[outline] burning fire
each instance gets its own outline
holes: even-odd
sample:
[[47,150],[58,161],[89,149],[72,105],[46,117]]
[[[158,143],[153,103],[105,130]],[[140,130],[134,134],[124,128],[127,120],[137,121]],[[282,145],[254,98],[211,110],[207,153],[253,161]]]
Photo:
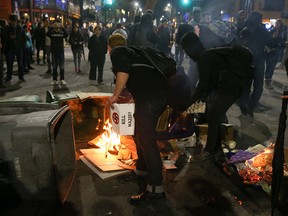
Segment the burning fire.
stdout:
[[113,149],[117,151],[119,151],[119,148],[121,144],[120,139],[120,135],[116,133],[112,130],[112,123],[111,125],[108,118],[105,122],[103,127],[104,131],[102,134],[96,137],[92,140],[87,143],[94,145],[95,145],[100,148],[104,148],[107,150]]

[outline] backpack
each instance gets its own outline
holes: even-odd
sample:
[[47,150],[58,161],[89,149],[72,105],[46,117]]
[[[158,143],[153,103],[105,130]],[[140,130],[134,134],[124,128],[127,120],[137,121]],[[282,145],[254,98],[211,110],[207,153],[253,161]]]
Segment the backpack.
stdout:
[[136,54],[144,58],[148,64],[147,66],[153,67],[156,71],[160,72],[164,77],[164,78],[168,78],[176,74],[176,64],[175,60],[164,53],[156,50],[150,47],[132,46],[128,47],[133,50]]
[[241,45],[234,45],[230,47],[221,47],[209,49],[209,50],[218,54],[224,57],[225,60],[228,65],[228,70],[235,74],[236,75],[243,78],[248,77],[253,77],[253,73],[255,68],[253,61],[254,57],[250,49]]
[[[184,110],[186,107],[187,100],[191,95],[191,90],[188,77],[185,73],[183,67],[176,67],[176,63],[174,59],[159,51],[154,50],[150,47],[146,47],[132,46],[131,49],[137,54],[143,57],[149,65],[141,64],[142,66],[146,66],[152,68],[161,73],[164,78],[166,82],[168,93],[167,101],[167,105],[175,109],[180,110]],[[139,66],[139,64],[132,64],[132,66]],[[178,96],[181,95],[181,97]]]

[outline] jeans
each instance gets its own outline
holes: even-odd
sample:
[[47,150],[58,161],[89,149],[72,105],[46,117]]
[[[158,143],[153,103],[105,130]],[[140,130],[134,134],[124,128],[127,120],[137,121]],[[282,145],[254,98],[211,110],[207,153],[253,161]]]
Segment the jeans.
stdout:
[[184,60],[184,54],[185,54],[183,49],[181,45],[176,44],[175,47],[175,60],[177,64],[178,67],[179,65],[179,68],[182,64]]
[[134,115],[135,121],[135,141],[137,150],[138,158],[136,165],[136,170],[140,172],[148,171],[148,184],[152,186],[158,186],[163,184],[162,167],[162,161],[160,156],[160,152],[158,146],[156,142],[156,128],[158,121],[159,116],[160,116],[166,107],[166,98],[164,97],[159,98],[149,99],[135,99],[135,111]]
[[57,69],[59,65],[60,71],[60,80],[64,80],[64,49],[63,51],[55,53],[52,53],[52,57],[53,73],[53,80],[57,80],[58,74]]
[[81,59],[82,52],[82,48],[78,48],[80,49],[74,49],[72,50],[74,62],[75,69],[80,69]]

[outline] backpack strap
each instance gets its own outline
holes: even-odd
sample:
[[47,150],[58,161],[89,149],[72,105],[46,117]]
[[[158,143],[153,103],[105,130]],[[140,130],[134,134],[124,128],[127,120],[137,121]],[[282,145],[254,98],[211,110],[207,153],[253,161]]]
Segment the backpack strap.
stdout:
[[156,69],[152,66],[147,64],[139,64],[136,63],[131,65],[133,67],[147,67],[152,69]]

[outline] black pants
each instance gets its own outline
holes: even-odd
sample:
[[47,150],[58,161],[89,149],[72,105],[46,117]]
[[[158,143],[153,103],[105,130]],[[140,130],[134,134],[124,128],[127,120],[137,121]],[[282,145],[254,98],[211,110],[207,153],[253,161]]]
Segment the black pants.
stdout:
[[22,49],[20,50],[8,50],[6,59],[7,63],[7,74],[6,81],[10,81],[12,78],[13,68],[13,64],[16,56],[18,67],[18,74],[19,80],[22,80],[24,76],[23,59],[23,51]]
[[210,105],[207,110],[208,132],[207,137],[207,141],[205,149],[206,150],[211,153],[215,153],[217,151],[221,149],[221,124],[229,108],[239,99],[241,92],[242,88],[250,82],[251,78],[242,78],[230,73],[223,73],[221,78],[222,80],[220,88],[211,93],[213,96],[212,102],[209,103]]
[[138,159],[136,165],[136,170],[140,172],[148,172],[148,184],[152,186],[158,186],[163,184],[162,169],[162,161],[160,155],[159,149],[156,142],[156,128],[159,116],[160,116],[166,107],[166,99],[164,96],[160,98],[150,99],[135,99],[135,111],[134,115],[135,119],[135,143],[136,143]]
[[[89,79],[91,80],[95,80],[96,80],[96,78],[98,83],[102,83],[103,81],[103,70],[105,62],[105,56],[102,56],[102,57],[94,59],[94,58],[90,60],[90,68]],[[97,70],[98,67],[98,78],[96,72]]]

